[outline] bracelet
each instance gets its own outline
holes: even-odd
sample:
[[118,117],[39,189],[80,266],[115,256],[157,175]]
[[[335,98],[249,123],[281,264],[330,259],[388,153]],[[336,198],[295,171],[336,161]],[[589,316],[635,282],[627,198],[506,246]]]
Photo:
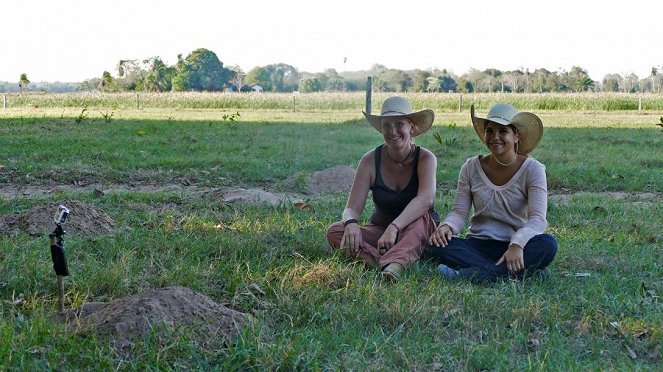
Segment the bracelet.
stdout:
[[358,220],[353,218],[349,219],[343,222],[344,227],[347,227],[347,225],[355,223],[358,224]]
[[398,233],[400,232],[400,228],[393,222],[391,222],[390,225],[394,225],[392,226],[396,227]]

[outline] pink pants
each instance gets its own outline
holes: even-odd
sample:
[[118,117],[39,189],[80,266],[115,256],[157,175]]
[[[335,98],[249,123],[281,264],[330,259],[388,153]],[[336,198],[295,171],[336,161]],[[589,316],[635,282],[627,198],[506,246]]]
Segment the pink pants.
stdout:
[[[419,259],[424,251],[428,240],[435,228],[435,223],[427,212],[422,216],[401,230],[393,247],[382,255],[377,247],[377,242],[386,229],[373,224],[368,224],[362,227],[361,230],[364,243],[362,248],[357,255],[353,255],[347,249],[342,250],[344,254],[352,258],[359,257],[368,264],[377,266],[382,268],[391,263],[398,263],[404,266]],[[339,249],[344,232],[344,227],[343,223],[339,221],[330,225],[327,231],[327,238],[330,245],[334,249]]]

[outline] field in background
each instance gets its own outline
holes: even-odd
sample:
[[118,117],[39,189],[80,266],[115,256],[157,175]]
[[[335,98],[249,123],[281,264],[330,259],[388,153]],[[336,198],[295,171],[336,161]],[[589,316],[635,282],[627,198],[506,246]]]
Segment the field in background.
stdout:
[[[365,93],[360,92],[344,93],[310,93],[306,94],[268,93],[189,93],[80,93],[45,94],[36,93],[22,94],[3,94],[0,98],[4,100],[6,108],[18,109],[31,108],[55,108],[124,109],[145,108],[174,109],[272,110],[293,110],[309,111],[346,110],[361,111],[365,106]],[[449,93],[373,93],[374,111],[379,110],[380,103],[387,97],[394,94],[407,96],[415,108],[429,108],[442,111],[467,110],[473,104],[479,109],[487,109],[495,102],[510,103],[522,110],[555,110],[644,111],[663,110],[663,97],[659,94],[591,93],[551,93],[533,94],[493,93],[471,94]]]
[[[118,232],[103,237],[66,236],[71,275],[66,278],[66,307],[132,295],[146,288],[183,285],[255,317],[257,322],[226,348],[211,350],[184,335],[167,339],[148,338],[132,346],[127,356],[117,356],[103,339],[76,337],[51,319],[57,297],[46,237],[0,235],[0,369],[219,369],[482,370],[489,369],[550,370],[660,370],[663,345],[663,242],[661,196],[663,189],[663,132],[657,127],[663,108],[609,110],[593,100],[603,95],[572,95],[559,106],[541,111],[533,105],[538,95],[464,95],[463,112],[457,112],[457,95],[408,95],[417,107],[436,108],[435,127],[415,140],[438,155],[438,193],[435,207],[444,215],[452,204],[458,170],[468,156],[485,152],[469,125],[469,103],[477,103],[483,114],[495,100],[522,99],[516,106],[540,113],[546,126],[544,140],[532,155],[546,165],[550,188],[569,197],[549,202],[549,231],[559,239],[560,250],[549,281],[505,282],[487,286],[444,282],[434,274],[434,265],[423,261],[408,268],[402,281],[392,286],[381,282],[378,271],[351,263],[329,251],[323,235],[327,225],[340,217],[346,194],[307,199],[307,210],[286,203],[275,207],[199,199],[186,191],[109,193],[99,196],[77,185],[187,184],[193,187],[239,186],[301,192],[293,178],[340,164],[354,166],[363,153],[382,142],[379,134],[362,120],[363,94],[296,95],[296,111],[292,111],[292,95],[164,94],[136,110],[134,95],[104,95],[104,102],[73,94],[66,105],[55,102],[63,97],[40,96],[46,103],[25,102],[0,112],[0,187],[70,185],[71,190],[36,196],[18,194],[10,200],[0,200],[0,215],[63,199],[78,199],[104,210],[118,223]],[[604,191],[632,194],[617,200]],[[651,95],[648,102],[657,108],[663,100]],[[659,195],[647,201],[634,196],[643,193]],[[224,100],[247,99],[234,106]],[[386,95],[374,95],[374,102],[380,102]]]

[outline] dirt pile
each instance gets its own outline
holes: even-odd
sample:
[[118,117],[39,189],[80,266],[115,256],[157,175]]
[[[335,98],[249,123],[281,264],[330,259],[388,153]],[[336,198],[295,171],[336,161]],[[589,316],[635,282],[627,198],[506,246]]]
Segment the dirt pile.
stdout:
[[308,178],[307,187],[309,193],[315,195],[327,193],[349,192],[351,188],[354,177],[355,171],[352,167],[341,165],[329,168],[310,174]]
[[226,188],[220,188],[209,191],[203,192],[201,197],[206,200],[214,201],[218,201],[226,203],[243,203],[266,204],[276,206],[284,203],[301,201],[301,196],[293,194],[279,193],[273,193],[261,189],[255,188],[244,189],[235,187],[230,187]]
[[247,318],[246,314],[233,310],[215,302],[206,296],[195,292],[188,288],[176,286],[149,290],[143,293],[128,297],[116,299],[108,303],[90,303],[80,308],[66,312],[62,318],[80,336],[94,335],[109,338],[115,346],[122,348],[139,340],[144,340],[154,335],[160,338],[178,332],[192,336],[199,342],[207,346],[218,347],[235,339],[239,335],[239,330]]
[[114,232],[115,222],[103,211],[93,206],[78,200],[65,200],[60,202],[56,202],[35,206],[25,211],[12,213],[7,215],[0,216],[0,235],[5,235],[14,236],[21,232],[25,232],[31,235],[46,235],[52,232],[55,228],[53,217],[59,205],[64,205],[70,210],[70,214],[64,226],[65,231],[70,234],[85,235],[91,236],[109,234]]

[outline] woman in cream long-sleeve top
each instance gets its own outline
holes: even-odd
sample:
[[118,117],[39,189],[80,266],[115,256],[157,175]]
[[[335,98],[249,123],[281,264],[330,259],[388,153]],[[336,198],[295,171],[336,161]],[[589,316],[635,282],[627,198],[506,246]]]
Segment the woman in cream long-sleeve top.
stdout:
[[[475,131],[491,153],[486,156],[477,156],[467,159],[460,172],[456,196],[453,209],[429,239],[433,259],[440,263],[438,270],[443,277],[450,280],[465,278],[478,282],[491,282],[510,275],[521,278],[526,273],[535,273],[545,277],[547,267],[555,257],[557,250],[557,243],[554,237],[543,232],[546,228],[547,190],[545,166],[528,155],[539,143],[543,132],[542,122],[535,114],[519,111],[509,104],[495,104],[485,118],[476,117],[472,106],[471,116]],[[463,230],[472,207],[474,212],[470,219],[470,226],[465,238],[456,236]]]

